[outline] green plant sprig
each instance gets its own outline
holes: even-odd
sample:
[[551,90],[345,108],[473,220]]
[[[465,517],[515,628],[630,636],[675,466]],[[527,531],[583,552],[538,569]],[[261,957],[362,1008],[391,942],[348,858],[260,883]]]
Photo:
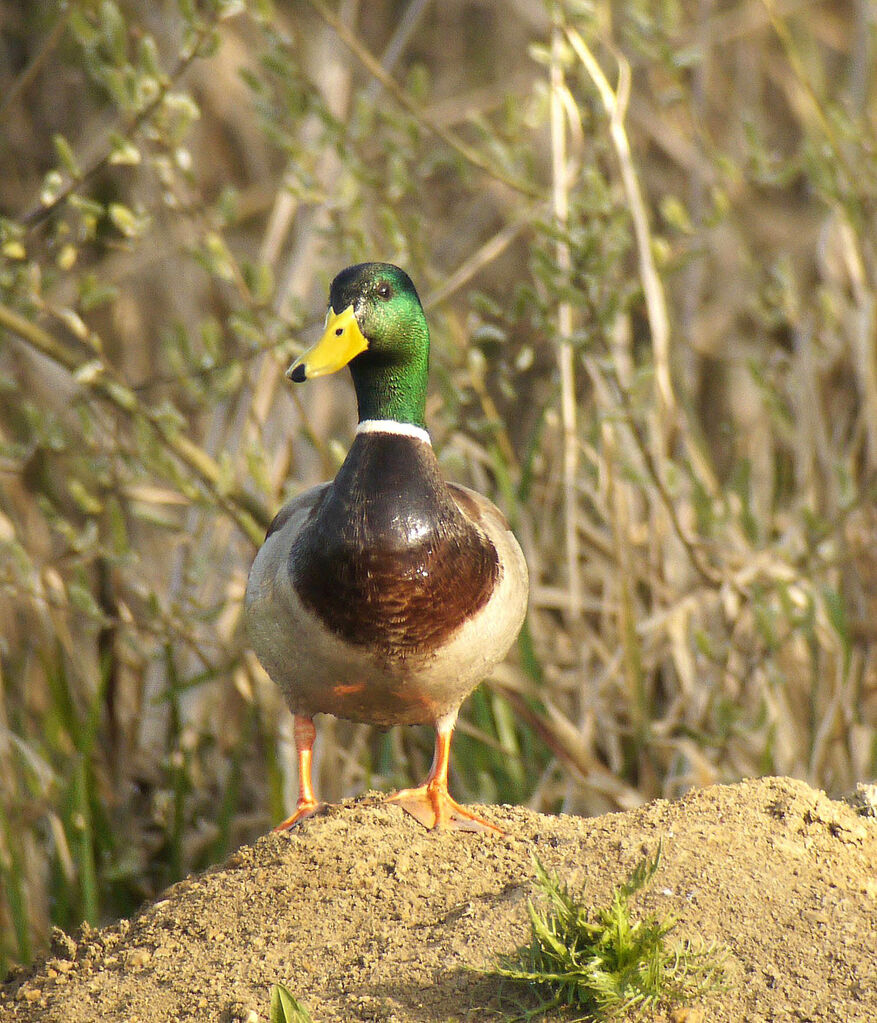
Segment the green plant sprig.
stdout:
[[533,858],[538,886],[547,900],[545,909],[528,902],[531,927],[531,943],[510,956],[501,956],[494,974],[539,995],[539,1005],[513,1018],[531,1019],[552,1009],[567,1008],[584,1013],[574,1018],[579,1021],[610,1019],[631,1011],[636,1015],[660,1002],[667,1005],[702,997],[721,983],[723,957],[714,945],[696,949],[688,940],[670,947],[664,940],[677,924],[675,917],[633,919],[630,903],[633,896],[649,884],[659,868],[662,850],[660,844],[654,856],[638,863],[625,882],[615,888],[608,906],[594,911],[580,898],[573,896],[555,872],[549,872],[537,857]]

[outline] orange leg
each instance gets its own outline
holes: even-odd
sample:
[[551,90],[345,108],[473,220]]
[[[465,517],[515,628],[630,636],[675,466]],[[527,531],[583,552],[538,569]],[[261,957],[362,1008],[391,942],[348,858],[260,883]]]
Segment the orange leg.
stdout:
[[470,831],[491,831],[503,834],[501,829],[473,813],[453,800],[448,791],[448,771],[451,739],[456,715],[437,724],[434,758],[431,769],[424,784],[416,788],[402,790],[389,797],[387,801],[399,805],[428,829],[447,827],[451,829]]
[[274,832],[288,830],[301,820],[316,813],[324,804],[318,802],[314,795],[312,780],[312,753],[316,732],[312,718],[302,715],[294,715],[294,737],[298,759],[299,781],[299,797],[295,813],[273,829]]

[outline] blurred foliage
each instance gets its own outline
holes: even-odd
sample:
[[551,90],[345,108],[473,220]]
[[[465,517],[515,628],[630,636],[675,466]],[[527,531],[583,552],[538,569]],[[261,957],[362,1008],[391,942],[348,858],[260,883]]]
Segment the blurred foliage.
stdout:
[[[373,257],[402,263],[416,280],[433,325],[433,375],[428,417],[446,474],[496,498],[512,520],[532,568],[532,607],[515,656],[467,703],[454,747],[453,784],[459,798],[592,814],[759,772],[797,775],[838,794],[874,772],[877,707],[877,512],[877,337],[875,22],[868,0],[803,4],[782,0],[490,4],[280,0],[71,0],[37,5],[9,0],[0,16],[0,864],[0,968],[45,946],[50,927],[124,915],[179,875],[215,861],[283,816],[294,797],[288,713],[247,648],[239,617],[246,573],[267,522],[282,501],[334,472],[351,437],[354,405],[346,379],[290,391],[281,373],[321,323],[329,281],[346,263]],[[427,729],[376,731],[327,719],[318,744],[317,785],[326,799],[408,783],[426,771],[433,741]]]

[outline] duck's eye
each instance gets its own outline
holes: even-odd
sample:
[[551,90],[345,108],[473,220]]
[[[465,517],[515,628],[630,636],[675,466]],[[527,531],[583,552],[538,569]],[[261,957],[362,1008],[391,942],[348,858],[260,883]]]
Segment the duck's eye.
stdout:
[[390,285],[383,281],[377,288],[377,295],[382,299],[389,299],[392,293]]

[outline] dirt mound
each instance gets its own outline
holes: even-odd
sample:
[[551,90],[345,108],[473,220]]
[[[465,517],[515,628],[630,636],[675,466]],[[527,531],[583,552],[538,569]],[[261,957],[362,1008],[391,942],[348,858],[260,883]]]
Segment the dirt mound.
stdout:
[[366,797],[306,822],[292,834],[270,835],[236,853],[224,865],[175,885],[134,919],[97,931],[85,927],[73,938],[58,931],[48,959],[11,977],[0,990],[0,1019],[18,1021],[161,1023],[165,1021],[267,1020],[270,985],[282,980],[308,1005],[315,1021],[442,1021],[495,1018],[497,983],[472,970],[488,965],[497,951],[511,951],[528,936],[526,901],[532,890],[532,852],[602,905],[611,889],[663,838],[664,860],[641,905],[680,917],[678,935],[718,940],[728,948],[728,986],[707,1003],[708,1019],[736,1023],[741,1020],[877,1020],[877,822],[790,779],[765,779],[693,792],[677,803],[659,801],[638,810],[590,819],[543,816],[522,808],[488,808],[485,814],[508,830],[507,836],[426,832],[401,810]]

